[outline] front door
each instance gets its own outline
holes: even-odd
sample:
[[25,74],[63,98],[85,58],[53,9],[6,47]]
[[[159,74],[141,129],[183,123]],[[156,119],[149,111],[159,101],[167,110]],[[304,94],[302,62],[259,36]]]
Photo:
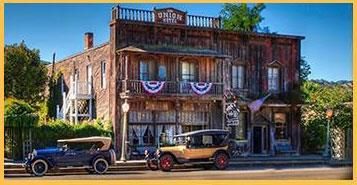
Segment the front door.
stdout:
[[268,136],[268,127],[266,126],[254,126],[253,129],[253,153],[258,154],[266,154],[268,149],[268,141],[269,143]]

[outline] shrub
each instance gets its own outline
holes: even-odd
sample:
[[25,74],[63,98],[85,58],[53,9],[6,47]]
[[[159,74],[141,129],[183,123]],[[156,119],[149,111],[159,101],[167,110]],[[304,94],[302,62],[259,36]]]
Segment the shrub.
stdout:
[[66,139],[83,137],[98,136],[103,136],[112,137],[112,131],[93,121],[91,122],[84,122],[80,124],[76,125],[71,125],[68,121],[58,120],[53,120],[48,123],[40,125],[33,130],[33,148],[42,148],[56,145],[58,139]]

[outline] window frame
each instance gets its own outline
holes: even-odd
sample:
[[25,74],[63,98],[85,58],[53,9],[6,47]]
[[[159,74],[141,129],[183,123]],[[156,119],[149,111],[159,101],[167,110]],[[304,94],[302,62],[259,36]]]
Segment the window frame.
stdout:
[[106,89],[107,83],[106,77],[107,71],[107,66],[105,61],[101,61],[101,87],[102,89]]
[[282,85],[281,80],[281,71],[282,71],[280,66],[268,66],[267,69],[267,85],[268,91],[273,92],[280,92],[281,90]]
[[[275,125],[275,126],[274,138],[277,140],[288,140],[289,136],[289,135],[288,131],[289,133],[288,125],[289,123],[288,118],[288,114],[285,112],[274,112],[273,115],[273,121]],[[285,122],[280,122],[276,121],[276,114],[280,114],[284,115],[285,119]],[[278,135],[278,130],[281,130],[279,129],[283,130],[283,137],[277,137]]]
[[[198,67],[198,63],[195,61],[181,61],[180,64],[180,77],[182,81],[191,82],[197,82],[198,80],[198,71],[199,73]],[[184,73],[184,64],[188,64],[188,73]],[[185,79],[184,76],[188,76],[188,79]]]
[[[246,89],[246,66],[241,64],[233,64],[231,68],[231,88],[234,89]],[[236,68],[236,73],[234,73],[234,68]],[[236,82],[235,84],[234,82],[234,78]],[[241,74],[242,73],[244,74]]]

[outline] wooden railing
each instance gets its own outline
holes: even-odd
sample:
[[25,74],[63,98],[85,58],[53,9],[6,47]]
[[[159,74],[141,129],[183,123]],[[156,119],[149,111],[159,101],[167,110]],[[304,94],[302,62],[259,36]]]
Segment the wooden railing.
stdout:
[[[192,89],[190,84],[186,82],[184,82],[166,81],[163,88],[157,93],[153,95],[179,95],[177,96],[184,95],[195,95],[194,91]],[[136,95],[144,94],[148,94],[145,90],[140,80],[128,80],[127,83],[127,89],[129,92],[129,94],[138,94]],[[211,88],[205,95],[212,95],[219,96],[223,95],[223,83],[212,83],[212,87]],[[122,84],[122,92],[125,92],[125,86],[123,85],[125,82],[123,79]]]
[[[155,20],[154,11],[144,10],[139,9],[125,8],[118,6],[114,7],[114,12],[112,15],[112,19],[117,19],[130,21],[149,22],[153,22],[154,24]],[[186,18],[186,25],[192,27],[197,27],[212,28],[221,29],[222,27],[221,18],[219,17],[198,16],[196,15],[187,15]]]

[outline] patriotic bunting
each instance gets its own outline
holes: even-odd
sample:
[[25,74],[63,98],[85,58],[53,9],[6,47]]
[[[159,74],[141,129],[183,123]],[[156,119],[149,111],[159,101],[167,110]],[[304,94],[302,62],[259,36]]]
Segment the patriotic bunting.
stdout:
[[205,94],[211,89],[212,85],[212,83],[200,82],[191,82],[190,84],[192,89],[196,94],[201,95]]
[[165,82],[163,81],[141,81],[142,85],[145,90],[146,91],[151,94],[155,94],[159,92],[164,86]]

